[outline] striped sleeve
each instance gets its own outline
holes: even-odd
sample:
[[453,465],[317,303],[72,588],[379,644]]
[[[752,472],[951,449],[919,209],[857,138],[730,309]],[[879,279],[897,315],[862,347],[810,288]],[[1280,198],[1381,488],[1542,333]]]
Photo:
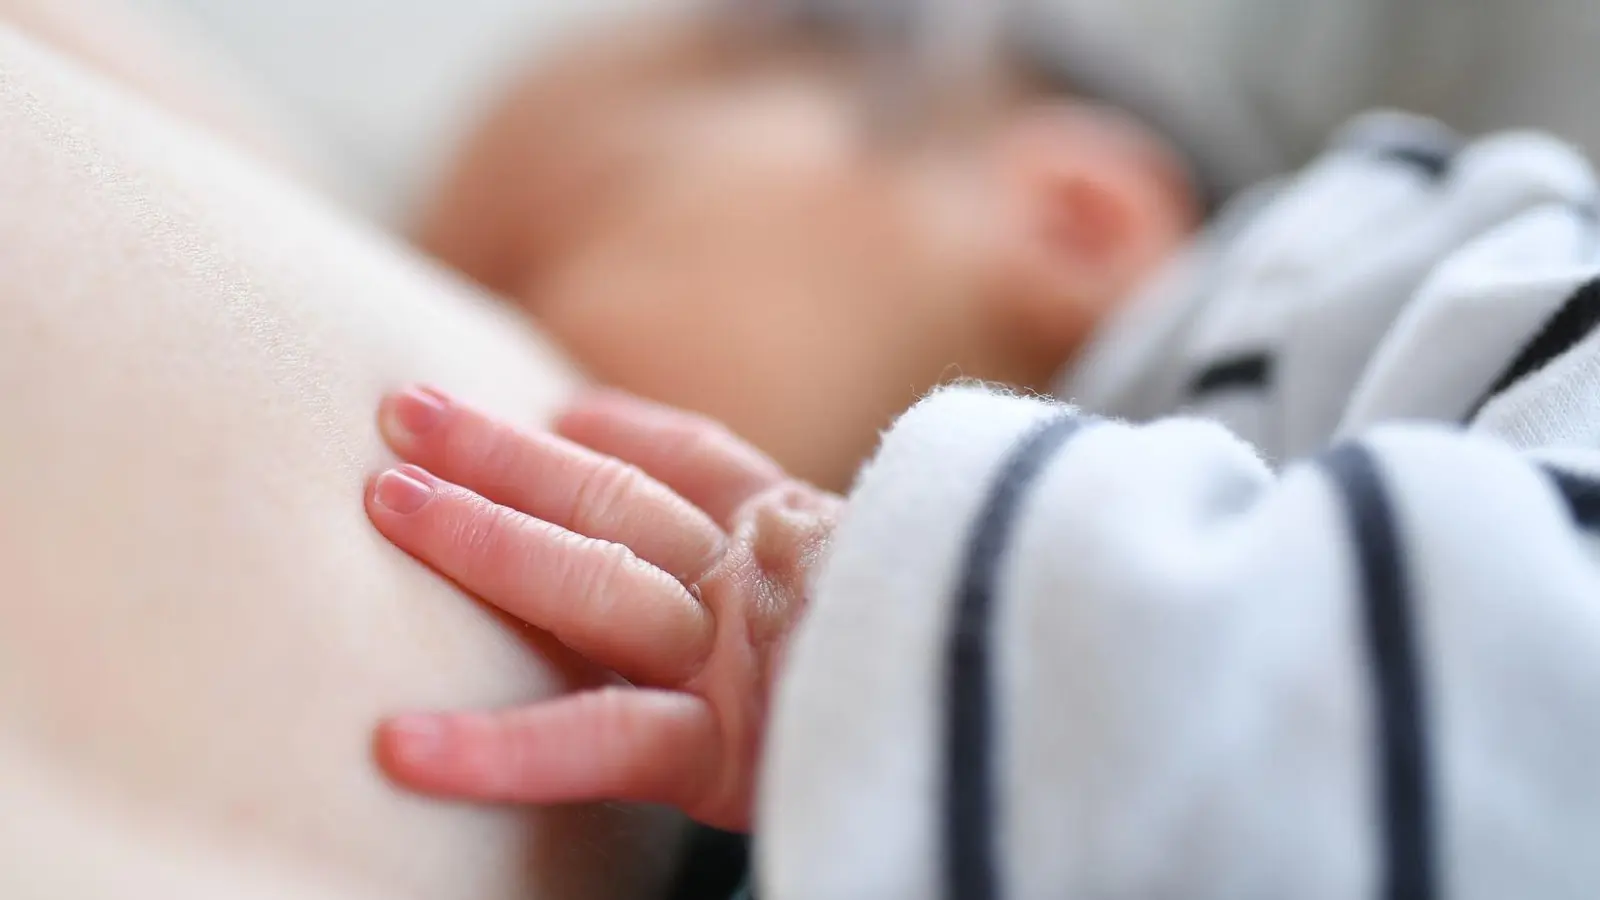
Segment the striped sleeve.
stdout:
[[860,480],[786,667],[769,736],[759,821],[760,868],[766,900],[881,898],[952,900],[1069,897],[1306,898],[1589,897],[1600,881],[1600,685],[1599,454],[1575,450],[1534,458],[1483,436],[1418,428],[1378,429],[1319,458],[1274,474],[1249,447],[1215,424],[1175,419],[1141,427],[1091,419],[1056,404],[962,388],[939,392],[906,415]]
[[1582,156],[1549,135],[1502,133],[1468,144],[1431,122],[1397,114],[1373,114],[1352,123],[1322,159],[1245,209],[1253,214],[1217,225],[1188,260],[1107,324],[1060,385],[1059,394],[1096,411],[1141,420],[1182,412],[1222,421],[1272,459],[1289,460],[1317,452],[1341,429],[1400,415],[1463,420],[1492,387],[1494,362],[1511,359],[1584,270],[1594,271],[1596,177]]
[[1462,247],[1430,276],[1374,351],[1371,362],[1350,398],[1338,432],[1355,434],[1377,423],[1399,419],[1423,419],[1464,423],[1525,449],[1562,444],[1600,445],[1600,419],[1593,401],[1600,391],[1600,227],[1592,207],[1553,203],[1534,208]]

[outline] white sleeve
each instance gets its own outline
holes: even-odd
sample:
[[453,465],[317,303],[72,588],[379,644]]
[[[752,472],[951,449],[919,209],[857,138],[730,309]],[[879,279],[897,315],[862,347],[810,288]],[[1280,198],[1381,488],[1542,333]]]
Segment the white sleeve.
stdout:
[[939,392],[904,416],[858,484],[785,669],[769,737],[757,825],[764,900],[1111,898],[1591,897],[1600,879],[1600,579],[1594,529],[1600,526],[1600,453],[1567,450],[1559,471],[1488,438],[1416,428],[1381,430],[1276,476],[1247,446],[1216,425],[1177,419],[1142,427],[1095,420],[1056,404],[962,388]]

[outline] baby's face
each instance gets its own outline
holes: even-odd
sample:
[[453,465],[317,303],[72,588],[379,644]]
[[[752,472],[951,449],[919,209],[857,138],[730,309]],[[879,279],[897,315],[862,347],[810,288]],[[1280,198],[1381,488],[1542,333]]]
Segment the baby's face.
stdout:
[[[537,73],[503,106],[471,147],[425,228],[424,244],[484,283],[522,302],[596,379],[722,420],[801,476],[828,487],[842,487],[890,420],[926,389],[951,375],[1022,381],[1025,350],[996,355],[998,328],[981,296],[998,289],[990,276],[992,201],[982,189],[980,141],[942,140],[890,146],[870,131],[848,73],[813,60],[767,66],[734,77],[701,75],[680,61],[665,69],[620,52],[616,58],[580,68]],[[1052,358],[1033,367],[1047,373],[1061,361]]]

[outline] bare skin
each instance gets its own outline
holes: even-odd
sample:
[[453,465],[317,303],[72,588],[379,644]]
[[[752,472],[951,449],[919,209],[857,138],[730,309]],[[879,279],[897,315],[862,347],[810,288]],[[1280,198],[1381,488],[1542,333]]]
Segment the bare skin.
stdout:
[[307,146],[266,99],[224,60],[207,52],[203,42],[186,33],[182,19],[154,17],[158,9],[131,5],[125,0],[0,0],[0,20],[105,78],[155,104],[186,123],[199,127],[277,171],[310,181],[320,177],[313,160],[304,152]]
[[0,895],[12,900],[159,898],[573,900],[647,896],[667,878],[679,825],[660,812],[628,808],[470,809],[423,801],[394,788],[372,763],[371,729],[383,716],[418,706],[491,705],[554,697],[587,683],[588,671],[549,639],[534,638],[378,539],[355,503],[368,472],[391,463],[370,415],[382,394],[419,378],[441,383],[499,413],[538,422],[563,405],[580,380],[563,355],[504,308],[226,144],[3,25],[0,32],[0,411],[8,434],[0,446],[0,800]]
[[380,757],[396,780],[419,791],[451,797],[539,804],[615,800],[668,804],[715,828],[748,829],[771,690],[789,637],[805,609],[807,573],[824,548],[842,504],[841,498],[787,477],[772,461],[709,420],[612,393],[587,396],[557,421],[554,435],[513,428],[434,389],[414,388],[386,399],[381,419],[390,445],[412,465],[383,472],[369,485],[367,509],[375,525],[392,541],[491,604],[552,636],[627,682],[508,711],[397,717],[379,735]]

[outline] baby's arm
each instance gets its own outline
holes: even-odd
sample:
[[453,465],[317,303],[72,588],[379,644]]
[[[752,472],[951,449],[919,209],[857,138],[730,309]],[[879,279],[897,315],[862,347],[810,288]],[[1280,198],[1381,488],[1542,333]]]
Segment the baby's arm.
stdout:
[[1600,747],[1600,452],[1536,458],[1489,439],[1420,427],[1382,429],[1277,475],[1249,447],[1210,422],[1175,420],[1135,428],[1039,401],[959,388],[937,393],[900,420],[854,488],[778,682],[763,763],[757,830],[763,898],[1092,897],[1297,897],[1430,896],[1430,886],[1544,897],[1590,896],[1600,880],[1600,779],[1592,762]]
[[[1218,426],[1185,420],[1131,428],[1038,401],[957,388],[935,394],[893,428],[834,530],[835,497],[787,483],[772,465],[706,423],[616,397],[591,401],[560,423],[563,434],[640,466],[640,473],[560,438],[511,431],[441,398],[412,393],[389,404],[386,428],[402,454],[483,493],[483,497],[411,468],[376,480],[370,512],[387,535],[443,572],[635,683],[508,713],[400,719],[385,728],[380,751],[404,783],[443,795],[547,802],[626,798],[671,803],[714,826],[747,827],[759,761],[763,897],[827,898],[1033,895],[1217,897],[1423,895],[1440,883],[1527,885],[1538,897],[1600,882],[1600,783],[1590,762],[1600,746],[1600,579],[1593,533],[1600,521],[1600,456],[1539,460],[1487,439],[1428,429],[1387,429],[1278,475]],[[805,571],[825,540],[831,545],[808,610]]]
[[560,420],[557,435],[518,431],[429,389],[412,389],[390,398],[381,415],[385,435],[399,454],[415,465],[384,473],[373,481],[367,506],[375,524],[391,540],[490,603],[550,633],[576,652],[625,678],[628,683],[503,713],[402,716],[381,729],[379,755],[394,777],[415,788],[444,795],[538,803],[621,800],[671,804],[709,825],[734,829],[747,827],[771,684],[788,634],[805,605],[805,573],[831,531],[839,498],[787,479],[774,463],[707,420],[614,394],[595,395]]

